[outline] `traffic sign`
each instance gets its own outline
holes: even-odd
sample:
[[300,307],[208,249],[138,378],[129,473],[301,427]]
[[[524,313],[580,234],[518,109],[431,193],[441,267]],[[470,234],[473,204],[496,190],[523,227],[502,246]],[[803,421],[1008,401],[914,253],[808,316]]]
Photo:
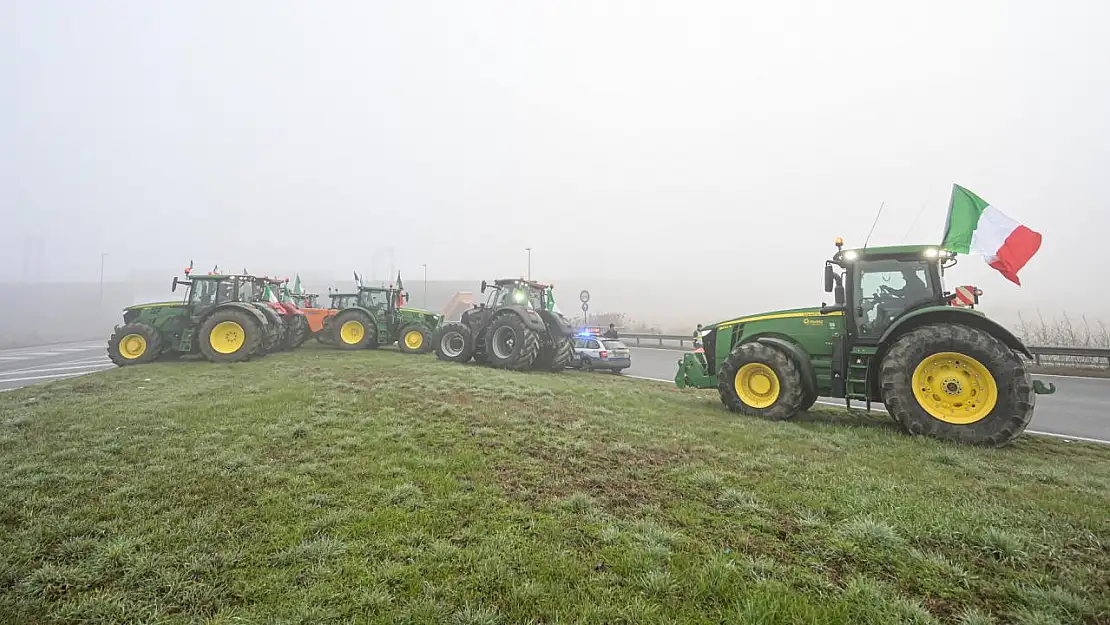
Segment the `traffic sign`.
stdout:
[[584,301],[583,300],[582,306],[582,310],[584,313],[588,311],[588,303]]
[[584,303],[586,303],[589,301],[590,297],[588,290],[582,290],[580,293],[580,301]]

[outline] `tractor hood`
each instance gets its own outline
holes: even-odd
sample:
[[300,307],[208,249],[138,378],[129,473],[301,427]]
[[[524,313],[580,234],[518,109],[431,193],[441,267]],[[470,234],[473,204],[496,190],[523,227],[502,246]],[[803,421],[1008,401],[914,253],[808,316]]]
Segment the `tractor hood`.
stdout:
[[734,325],[752,322],[779,319],[810,317],[821,317],[820,307],[810,307],[806,308],[786,309],[753,314],[716,322],[708,325],[703,325],[703,331],[713,330]]
[[138,304],[126,307],[123,311],[143,310],[143,309],[167,307],[184,307],[186,304],[182,301],[178,300],[176,301],[158,302]]

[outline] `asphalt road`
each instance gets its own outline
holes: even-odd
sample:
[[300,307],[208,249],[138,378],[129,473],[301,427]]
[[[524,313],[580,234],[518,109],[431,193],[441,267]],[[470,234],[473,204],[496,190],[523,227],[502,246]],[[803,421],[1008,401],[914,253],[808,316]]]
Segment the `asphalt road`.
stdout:
[[[1110,379],[1080,378],[1075,377],[1037,375],[1033,377],[1056,384],[1057,391],[1054,395],[1038,395],[1033,418],[1026,432],[1093,440],[1110,444]],[[631,347],[632,355],[632,366],[625,371],[625,375],[669,381],[672,385],[678,362],[683,352],[679,350]],[[844,401],[824,397],[819,402],[839,406],[844,406]],[[872,410],[886,411],[881,404],[872,404]]]
[[0,350],[0,392],[7,391],[33,384],[83,375],[115,366],[107,357],[105,339],[92,342],[68,343],[23,348]]

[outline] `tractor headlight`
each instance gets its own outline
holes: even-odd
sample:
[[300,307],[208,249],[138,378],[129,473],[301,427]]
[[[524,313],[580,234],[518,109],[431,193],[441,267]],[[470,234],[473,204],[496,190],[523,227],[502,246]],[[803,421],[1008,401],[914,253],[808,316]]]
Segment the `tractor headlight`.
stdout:
[[923,253],[926,258],[932,259],[938,257],[938,250],[934,248],[927,248]]
[[858,252],[853,250],[849,250],[844,252],[843,256],[844,260],[849,261],[855,261],[858,257]]

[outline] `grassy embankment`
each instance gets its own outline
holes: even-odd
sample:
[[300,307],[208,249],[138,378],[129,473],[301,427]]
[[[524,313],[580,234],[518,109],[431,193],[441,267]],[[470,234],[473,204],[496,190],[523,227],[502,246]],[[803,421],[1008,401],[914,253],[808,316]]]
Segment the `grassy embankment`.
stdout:
[[770,423],[726,413],[713,393],[687,391],[601,374],[514,374],[386,352],[345,353],[303,350],[230,367],[181,361],[136,367],[0,394],[0,623],[208,622],[213,623],[329,622],[584,623],[724,622],[743,623],[1058,623],[1110,621],[1110,449],[1031,436],[996,451],[908,438],[879,423],[833,410],[818,410],[793,423]]

